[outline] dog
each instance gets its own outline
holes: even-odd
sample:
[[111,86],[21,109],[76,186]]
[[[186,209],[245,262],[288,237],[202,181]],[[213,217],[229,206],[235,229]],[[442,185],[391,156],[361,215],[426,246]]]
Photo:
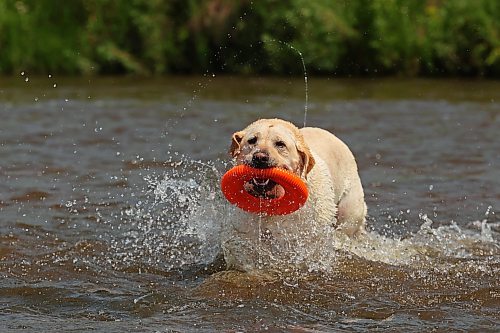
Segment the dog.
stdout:
[[[322,248],[328,240],[324,237],[332,228],[353,238],[364,233],[367,210],[364,198],[364,194],[355,159],[348,146],[330,132],[319,128],[310,127],[298,128],[290,122],[279,119],[261,119],[252,123],[244,129],[233,134],[229,152],[235,164],[243,164],[256,168],[271,168],[275,167],[287,170],[299,176],[307,185],[310,195],[304,206],[292,214],[281,216],[263,216],[237,210],[232,216],[224,233],[222,246],[227,267],[245,271],[259,269],[273,262],[278,266],[283,265],[283,261],[295,264],[316,260],[322,253]],[[280,185],[269,179],[253,179],[244,184],[244,189],[253,196],[266,199],[278,198],[284,194],[284,190]]]

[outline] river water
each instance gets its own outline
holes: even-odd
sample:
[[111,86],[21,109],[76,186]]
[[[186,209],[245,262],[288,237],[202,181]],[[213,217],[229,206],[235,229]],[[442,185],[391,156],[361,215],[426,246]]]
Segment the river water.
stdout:
[[82,331],[111,332],[211,332],[268,331],[272,332],[457,331],[496,332],[500,330],[500,282],[500,81],[410,80],[346,80],[310,78],[307,124],[328,129],[347,143],[357,158],[370,216],[366,238],[355,240],[336,237],[327,268],[265,278],[256,274],[222,271],[216,257],[220,250],[219,235],[225,223],[234,217],[235,209],[222,198],[217,182],[228,167],[228,150],[231,134],[259,117],[280,117],[302,126],[304,115],[304,80],[297,78],[176,77],[167,79],[30,77],[26,74],[0,80],[0,332]]

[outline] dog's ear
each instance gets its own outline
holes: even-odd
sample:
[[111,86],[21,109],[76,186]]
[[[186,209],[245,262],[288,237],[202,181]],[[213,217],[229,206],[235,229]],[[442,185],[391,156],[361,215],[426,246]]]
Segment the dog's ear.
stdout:
[[307,179],[307,174],[311,171],[315,164],[315,160],[310,150],[306,144],[305,143],[303,139],[298,140],[297,149],[301,159],[301,176]]
[[240,151],[241,146],[241,142],[245,134],[243,131],[238,131],[240,132],[235,132],[232,137],[232,140],[229,152],[232,155],[230,156],[236,157],[236,156]]

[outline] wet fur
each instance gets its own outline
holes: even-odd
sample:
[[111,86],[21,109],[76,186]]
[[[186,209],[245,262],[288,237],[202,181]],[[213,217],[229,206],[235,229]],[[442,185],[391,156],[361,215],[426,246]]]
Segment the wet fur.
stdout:
[[304,207],[289,215],[260,217],[255,214],[240,212],[242,216],[236,216],[223,241],[224,255],[229,268],[248,270],[252,269],[251,259],[245,257],[244,251],[239,253],[244,242],[255,242],[261,236],[257,230],[260,222],[275,239],[305,232],[310,239],[311,245],[318,244],[322,228],[333,226],[350,236],[356,236],[364,232],[365,219],[367,211],[362,187],[354,157],[348,147],[330,132],[317,128],[310,127],[299,129],[289,122],[278,119],[261,119],[251,124],[244,129],[233,134],[229,151],[236,164],[252,165],[256,163],[256,156],[261,157],[265,155],[265,163],[258,159],[259,167],[278,167],[294,172],[306,182],[310,195]]

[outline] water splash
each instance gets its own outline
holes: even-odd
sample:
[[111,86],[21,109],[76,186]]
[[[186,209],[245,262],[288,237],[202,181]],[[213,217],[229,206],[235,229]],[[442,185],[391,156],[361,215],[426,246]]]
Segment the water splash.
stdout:
[[418,231],[403,238],[384,236],[374,231],[369,231],[363,237],[351,238],[329,226],[313,228],[312,214],[305,209],[299,210],[293,228],[283,228],[282,240],[273,239],[274,230],[269,230],[264,220],[260,220],[253,224],[246,224],[247,228],[258,235],[253,242],[245,238],[226,240],[227,227],[243,219],[246,213],[240,211],[226,202],[219,189],[220,177],[227,166],[222,163],[205,163],[182,158],[177,161],[172,161],[166,171],[159,174],[151,173],[144,177],[145,189],[135,196],[136,202],[123,210],[119,218],[118,232],[110,234],[110,255],[107,259],[116,269],[143,271],[154,270],[166,272],[183,270],[193,266],[208,265],[225,249],[230,248],[236,259],[244,263],[244,269],[300,275],[316,272],[335,274],[341,262],[354,258],[367,262],[377,262],[390,265],[413,267],[425,271],[430,269],[444,272],[459,266],[466,270],[477,270],[494,274],[494,262],[498,263],[500,256],[499,235],[491,218],[494,214],[490,206],[483,220],[471,223],[471,228],[460,226],[453,222],[436,227],[434,221],[424,214],[420,215],[418,220],[409,222],[421,224]]
[[272,42],[280,44],[285,46],[289,49],[295,52],[299,57],[301,61],[303,72],[305,88],[305,99],[304,110],[303,127],[306,127],[307,120],[308,106],[308,102],[309,98],[308,93],[308,77],[307,70],[302,52],[289,43],[280,40],[270,39],[269,39],[264,42]]
[[123,232],[119,235],[113,235],[111,242],[111,247],[114,254],[114,261],[120,266],[146,266],[147,268],[165,271],[179,270],[191,265],[207,264],[214,260],[219,251],[219,244],[217,238],[227,205],[222,199],[219,191],[213,191],[218,187],[214,182],[220,174],[215,165],[199,162],[184,160],[170,163],[170,169],[162,174],[150,174],[144,177],[147,186],[138,202],[122,212],[120,224]]

